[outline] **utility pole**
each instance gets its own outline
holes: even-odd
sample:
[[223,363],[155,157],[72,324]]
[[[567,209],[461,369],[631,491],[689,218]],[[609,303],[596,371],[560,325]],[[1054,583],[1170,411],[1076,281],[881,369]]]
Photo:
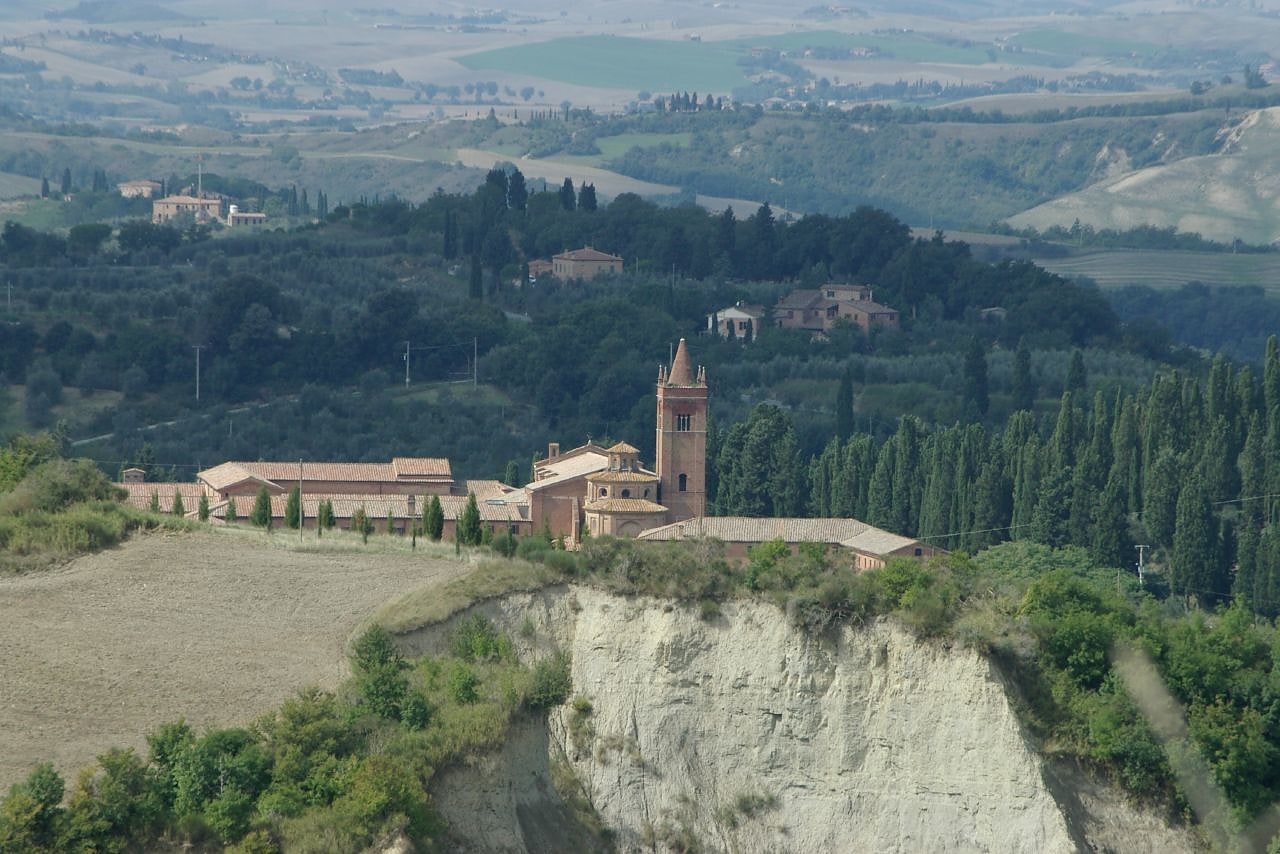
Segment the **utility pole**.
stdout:
[[478,387],[478,337],[473,337],[473,388]]
[[298,487],[299,491],[298,512],[299,542],[303,543],[304,524],[305,514],[303,508],[303,462],[300,457],[299,464]]
[[201,351],[205,345],[191,345],[196,354],[195,375],[195,398],[197,402],[200,400],[200,357]]
[[404,380],[406,389],[410,386],[410,365],[411,343],[410,341],[405,341],[405,352],[403,357],[405,364],[405,378]]
[[1137,565],[1139,583],[1141,587],[1144,582],[1144,558],[1145,550],[1152,547],[1149,545],[1141,544],[1135,546],[1139,553],[1139,557]]
[[13,287],[11,278],[7,283],[7,313],[11,315],[12,313],[12,293]]

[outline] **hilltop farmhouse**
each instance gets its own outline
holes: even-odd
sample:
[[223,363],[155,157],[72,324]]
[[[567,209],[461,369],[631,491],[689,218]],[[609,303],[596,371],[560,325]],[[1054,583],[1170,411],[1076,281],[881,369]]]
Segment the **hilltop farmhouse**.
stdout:
[[724,541],[728,557],[741,560],[750,546],[777,538],[794,547],[803,542],[816,542],[852,550],[859,568],[874,568],[893,556],[928,557],[938,550],[912,539],[889,533],[853,519],[755,519],[707,516],[706,459],[708,388],[705,368],[695,368],[682,338],[670,366],[660,366],[657,379],[655,462],[652,469],[644,467],[637,448],[622,441],[605,448],[590,442],[563,452],[557,442],[549,444],[546,458],[535,463],[533,480],[521,488],[486,479],[456,480],[447,458],[397,457],[382,463],[229,461],[199,472],[196,484],[148,483],[141,468],[125,470],[122,483],[132,504],[172,513],[179,498],[183,512],[193,516],[203,498],[214,522],[245,521],[262,489],[270,496],[272,519],[282,526],[289,492],[300,487],[304,527],[314,528],[321,502],[331,503],[337,525],[348,530],[361,509],[380,531],[407,534],[432,499],[438,499],[445,514],[444,538],[452,540],[470,495],[475,494],[482,524],[490,533],[523,536],[544,531],[575,548],[586,536],[615,536],[657,540],[709,537]]

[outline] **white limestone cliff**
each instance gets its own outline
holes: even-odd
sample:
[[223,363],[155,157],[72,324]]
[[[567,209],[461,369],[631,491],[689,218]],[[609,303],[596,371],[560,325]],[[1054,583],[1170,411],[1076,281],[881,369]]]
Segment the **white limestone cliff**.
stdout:
[[[641,597],[623,597],[580,586],[500,598],[474,607],[511,634],[526,659],[564,648],[571,653],[574,693],[591,701],[587,715],[567,705],[551,713],[547,735],[521,731],[502,755],[446,776],[437,803],[477,851],[535,851],[554,844],[530,818],[561,810],[545,784],[551,755],[567,757],[580,785],[623,851],[664,850],[683,839],[696,839],[705,851],[948,851],[1061,852],[1095,848],[1191,850],[1190,838],[1151,819],[1129,821],[1128,813],[1093,822],[1080,797],[1054,798],[1040,758],[1027,743],[1000,678],[988,660],[972,650],[920,641],[887,620],[816,639],[793,627],[784,613],[765,603],[729,602],[709,621],[696,609]],[[448,623],[400,639],[412,653],[442,650]]]

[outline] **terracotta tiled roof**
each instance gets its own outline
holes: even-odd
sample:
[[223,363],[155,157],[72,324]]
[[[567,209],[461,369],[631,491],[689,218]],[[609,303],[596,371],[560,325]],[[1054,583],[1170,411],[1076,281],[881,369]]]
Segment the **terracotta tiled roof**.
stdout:
[[591,451],[570,456],[564,455],[552,461],[545,461],[538,464],[539,479],[528,484],[525,489],[536,491],[607,468],[608,458],[603,451],[596,449]]
[[797,289],[784,296],[777,304],[777,309],[785,309],[800,310],[814,308],[828,303],[832,303],[836,301],[826,299],[819,290],[807,289]]
[[263,482],[267,482],[264,478],[244,468],[242,464],[233,462],[228,462],[200,472],[197,477],[216,491],[220,491],[234,485],[250,479]]
[[204,493],[203,487],[196,483],[178,483],[144,482],[142,483],[120,483],[116,485],[128,492],[125,502],[140,509],[148,509],[152,495],[157,497],[161,512],[171,512],[175,495],[181,495],[186,515],[192,515],[197,511],[200,498]]
[[870,527],[865,531],[841,542],[842,546],[864,553],[879,556],[885,556],[904,548],[919,544],[916,540],[876,528]]
[[300,470],[298,462],[228,462],[200,472],[199,477],[215,490],[221,490],[250,478],[287,488],[298,481],[300,476],[305,481],[322,481],[360,483],[417,482],[452,482],[450,463],[446,458],[397,458],[390,463],[359,463],[303,462]]
[[668,509],[664,506],[643,498],[607,498],[605,499],[594,499],[586,501],[583,506],[586,511],[593,512],[622,513],[665,513]]
[[723,318],[735,312],[745,316],[758,319],[762,317],[765,313],[765,309],[762,305],[748,304],[741,304],[723,308],[716,312],[716,316]]
[[623,261],[621,257],[602,252],[590,247],[586,247],[581,249],[568,251],[552,256],[558,260],[581,261]]
[[887,313],[896,314],[897,310],[891,307],[868,300],[862,301],[841,303],[850,310],[862,312],[869,314],[882,314]]
[[421,458],[397,457],[392,459],[391,466],[397,476],[414,478],[423,477],[437,478],[441,477],[452,478],[450,461],[445,458]]
[[839,543],[855,536],[872,527],[856,519],[828,518],[816,518],[696,517],[640,533],[641,539],[666,540],[711,537],[728,542],[757,543],[779,538],[789,543],[810,542]]
[[671,385],[694,385],[691,361],[689,356],[685,339],[681,338],[679,342],[667,381]]
[[617,483],[636,482],[657,482],[659,478],[655,473],[643,471],[606,471],[588,474],[587,480],[592,483],[613,482]]
[[607,453],[630,454],[639,454],[639,449],[623,441],[621,441],[607,449]]
[[[489,479],[470,479],[460,483],[455,494],[465,496],[471,493],[475,493],[479,502],[487,499],[508,497],[514,500],[520,498],[523,494],[521,490],[515,489],[497,480]],[[429,496],[424,500],[429,501]]]
[[727,542],[755,544],[778,538],[788,543],[814,542],[840,545],[869,555],[886,556],[907,547],[918,545],[919,541],[874,527],[855,519],[833,518],[814,518],[697,517],[641,532],[638,538],[645,540],[672,540],[711,537]]
[[[482,500],[478,498],[477,505],[482,522],[509,522],[528,521],[530,517],[529,505],[521,499],[494,499]],[[457,521],[464,510],[469,498],[461,496],[441,496],[441,503],[445,519]]]

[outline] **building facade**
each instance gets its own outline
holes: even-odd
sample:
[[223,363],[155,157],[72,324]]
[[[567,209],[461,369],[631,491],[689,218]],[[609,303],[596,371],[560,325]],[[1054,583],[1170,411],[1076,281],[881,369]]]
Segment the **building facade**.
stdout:
[[563,281],[575,279],[590,280],[602,275],[622,273],[623,261],[621,257],[602,252],[589,247],[556,254],[552,259],[552,274]]

